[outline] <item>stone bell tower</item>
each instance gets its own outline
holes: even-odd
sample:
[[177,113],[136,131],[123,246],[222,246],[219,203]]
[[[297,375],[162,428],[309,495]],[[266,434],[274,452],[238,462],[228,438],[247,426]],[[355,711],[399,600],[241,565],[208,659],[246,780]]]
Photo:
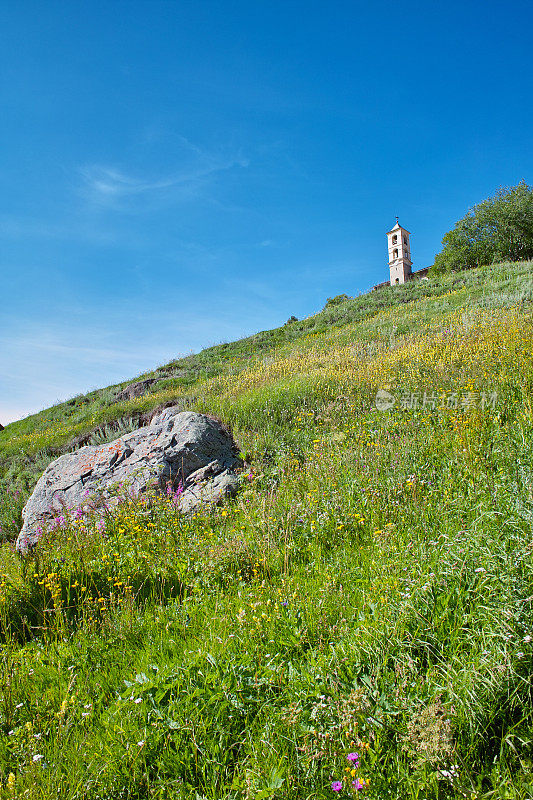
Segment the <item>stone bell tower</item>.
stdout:
[[397,216],[396,223],[392,230],[387,233],[390,276],[390,285],[402,284],[409,280],[412,274],[411,269],[412,264],[409,239],[410,233],[399,224]]

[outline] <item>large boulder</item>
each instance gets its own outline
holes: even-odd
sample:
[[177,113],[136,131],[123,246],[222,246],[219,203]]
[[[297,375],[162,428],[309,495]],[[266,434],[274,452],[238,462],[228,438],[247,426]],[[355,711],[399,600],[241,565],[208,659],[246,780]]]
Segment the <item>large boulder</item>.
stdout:
[[229,432],[218,422],[204,415],[171,407],[156,415],[148,425],[101,446],[85,446],[74,452],[63,455],[49,465],[39,480],[23,511],[23,525],[16,543],[18,551],[25,554],[36,544],[42,533],[67,511],[80,514],[116,503],[121,494],[136,495],[150,489],[176,492],[176,504],[182,512],[192,512],[201,504],[217,502],[225,495],[235,493],[240,479],[234,470],[240,465],[237,446]]

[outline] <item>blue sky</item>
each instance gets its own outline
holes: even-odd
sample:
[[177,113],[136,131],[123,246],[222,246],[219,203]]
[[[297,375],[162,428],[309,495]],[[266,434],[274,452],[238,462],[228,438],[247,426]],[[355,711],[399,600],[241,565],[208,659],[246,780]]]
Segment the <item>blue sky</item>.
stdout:
[[397,215],[411,233],[414,269],[431,264],[443,235],[468,208],[504,185],[533,181],[531,7],[529,2],[326,2],[130,0],[20,1],[0,4],[0,422],[5,423],[82,392],[126,379],[183,354],[316,312],[330,295],[360,293],[388,276],[385,234]]

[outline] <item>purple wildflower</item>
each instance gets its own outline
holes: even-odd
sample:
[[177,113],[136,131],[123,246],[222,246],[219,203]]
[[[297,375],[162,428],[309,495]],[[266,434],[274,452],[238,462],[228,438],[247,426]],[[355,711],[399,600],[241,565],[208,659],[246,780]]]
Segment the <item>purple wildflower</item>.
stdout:
[[342,790],[342,783],[339,781],[334,781],[333,783],[332,781],[331,787],[333,791],[338,792]]
[[352,782],[352,786],[356,789],[354,790],[358,791],[364,788],[364,784],[357,779],[356,779]]
[[347,759],[352,762],[358,762],[359,760],[359,754],[355,752],[352,752],[347,755]]

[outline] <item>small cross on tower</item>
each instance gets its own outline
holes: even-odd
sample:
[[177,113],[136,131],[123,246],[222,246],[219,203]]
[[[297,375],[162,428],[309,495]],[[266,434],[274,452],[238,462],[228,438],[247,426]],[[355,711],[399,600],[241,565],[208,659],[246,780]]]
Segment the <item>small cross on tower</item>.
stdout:
[[405,283],[411,276],[411,269],[412,263],[411,258],[409,237],[410,233],[399,224],[398,217],[396,217],[396,223],[392,230],[387,233],[388,241],[389,266],[390,272],[390,284],[392,285]]

